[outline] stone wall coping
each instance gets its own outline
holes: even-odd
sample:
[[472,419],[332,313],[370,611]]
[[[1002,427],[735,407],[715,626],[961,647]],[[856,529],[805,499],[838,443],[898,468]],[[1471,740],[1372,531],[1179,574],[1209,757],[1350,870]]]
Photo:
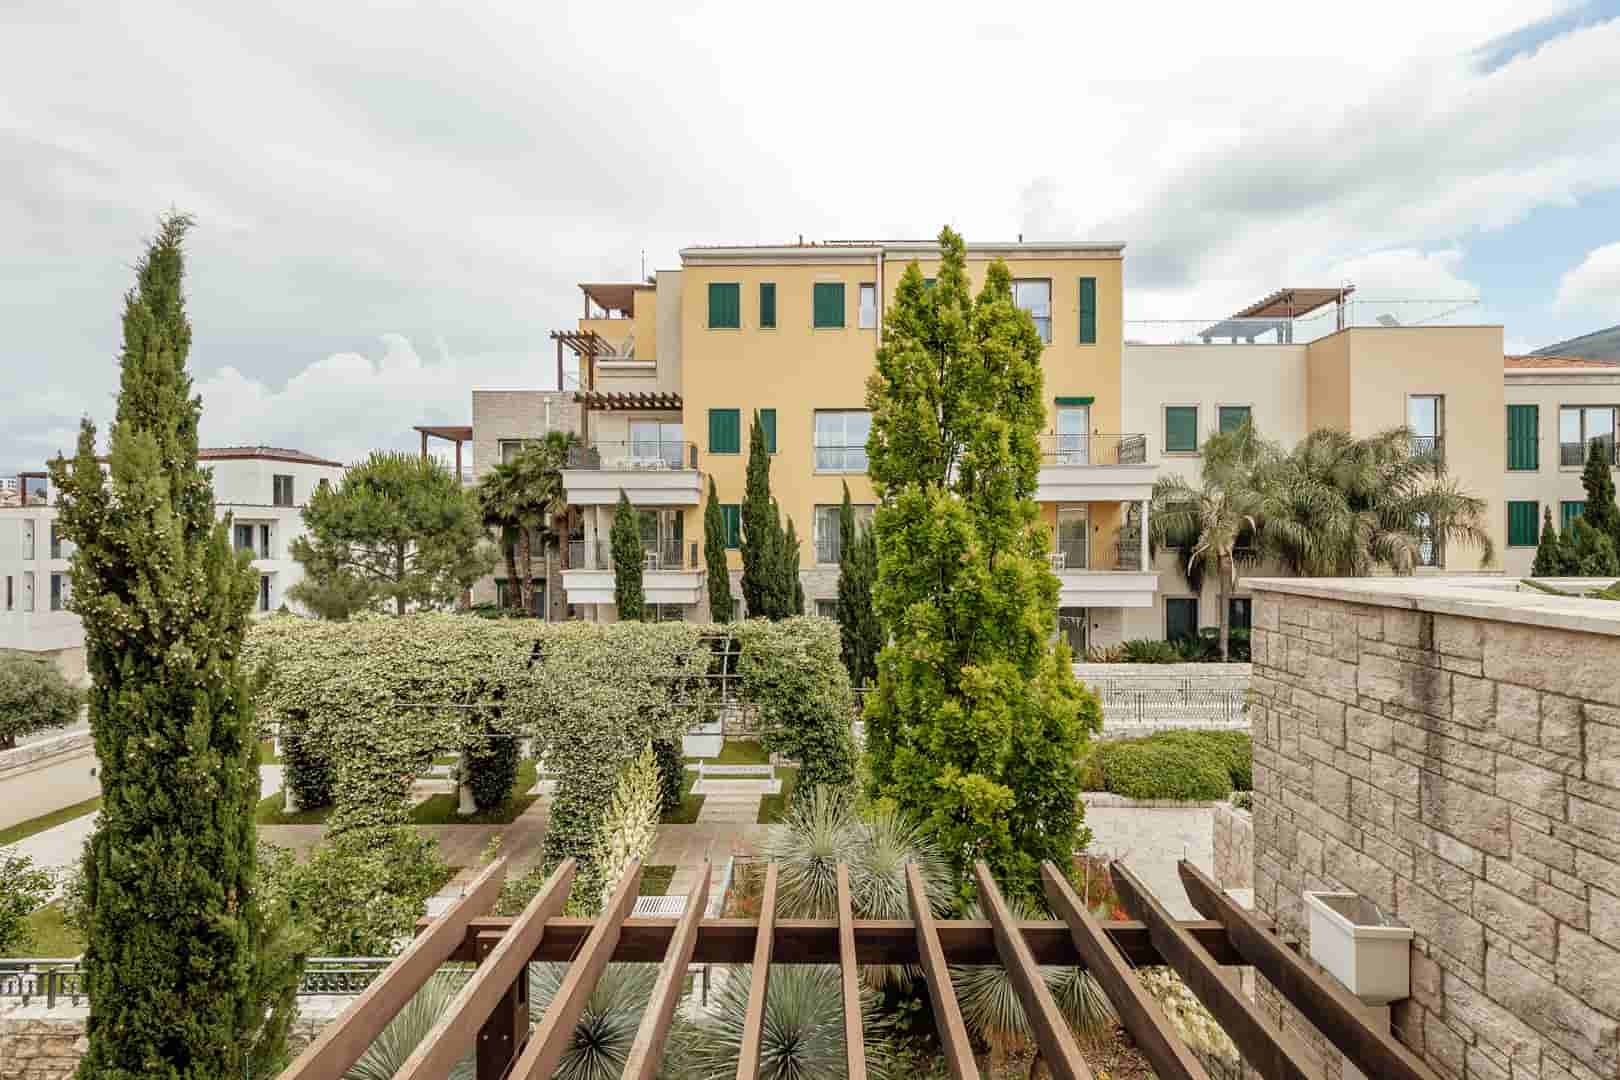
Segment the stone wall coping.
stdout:
[[1076,675],[1083,678],[1185,678],[1192,677],[1246,680],[1252,676],[1252,663],[1180,663],[1166,664],[1074,662],[1072,667]]
[[94,737],[90,731],[79,731],[26,743],[12,749],[0,752],[0,773],[18,769],[50,757],[93,749]]
[[1583,598],[1555,596],[1537,592],[1520,592],[1420,577],[1381,577],[1377,578],[1245,578],[1245,584],[1255,593],[1272,593],[1418,611],[1620,637],[1620,602]]
[[1227,800],[1206,801],[1201,800],[1147,799],[1135,799],[1109,792],[1081,792],[1082,801],[1089,807],[1109,808],[1162,809],[1196,809],[1213,808],[1230,805]]

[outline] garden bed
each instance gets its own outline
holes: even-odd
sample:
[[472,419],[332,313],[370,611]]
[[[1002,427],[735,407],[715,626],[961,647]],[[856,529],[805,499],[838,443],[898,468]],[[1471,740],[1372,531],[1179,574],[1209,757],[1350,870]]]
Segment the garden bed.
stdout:
[[413,825],[502,825],[512,823],[535,803],[540,796],[527,794],[537,783],[537,765],[533,759],[520,761],[511,795],[503,802],[493,807],[465,816],[458,814],[459,796],[456,792],[435,794],[410,809],[409,819]]

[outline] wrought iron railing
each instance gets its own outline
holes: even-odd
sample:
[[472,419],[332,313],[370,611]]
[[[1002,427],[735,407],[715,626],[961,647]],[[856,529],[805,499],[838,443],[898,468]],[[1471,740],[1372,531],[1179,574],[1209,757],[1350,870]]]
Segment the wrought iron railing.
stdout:
[[1147,461],[1147,437],[1144,433],[1110,435],[1100,434],[1049,434],[1039,436],[1043,465],[1090,465],[1099,466],[1143,464]]
[[1439,435],[1411,435],[1409,439],[1410,451],[1413,458],[1430,460],[1437,463],[1444,460],[1444,437]]
[[569,469],[592,470],[639,471],[695,470],[698,466],[698,446],[690,442],[653,439],[634,439],[627,441],[600,441],[587,445],[575,445],[570,448],[566,465]]
[[[0,1000],[17,999],[25,1005],[40,999],[49,1009],[61,1001],[74,1004],[89,1000],[86,974],[80,958],[31,958],[27,959],[0,959]],[[393,960],[389,957],[323,957],[307,959],[296,991],[299,996],[358,996]]]
[[1189,679],[1169,687],[1145,688],[1133,682],[1117,684],[1108,679],[1088,683],[1088,687],[1096,692],[1101,700],[1105,722],[1141,724],[1157,721],[1172,722],[1179,720],[1240,723],[1246,716],[1248,690],[1232,687],[1212,686]]
[[1595,453],[1602,459],[1606,459],[1611,466],[1620,463],[1620,446],[1612,439],[1593,439],[1590,444],[1583,442],[1560,442],[1560,467],[1580,467],[1585,465],[1589,453]]

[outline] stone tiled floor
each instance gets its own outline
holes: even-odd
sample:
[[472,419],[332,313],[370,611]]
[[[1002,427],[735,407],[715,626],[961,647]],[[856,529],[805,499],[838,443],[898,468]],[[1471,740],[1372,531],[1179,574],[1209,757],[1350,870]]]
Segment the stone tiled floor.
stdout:
[[744,826],[757,823],[763,796],[757,793],[742,794],[726,793],[707,795],[696,820],[698,825],[723,824]]

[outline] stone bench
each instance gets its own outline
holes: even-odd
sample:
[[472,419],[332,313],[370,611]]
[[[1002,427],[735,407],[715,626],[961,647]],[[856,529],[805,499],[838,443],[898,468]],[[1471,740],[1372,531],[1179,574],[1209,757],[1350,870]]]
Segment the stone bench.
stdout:
[[713,764],[700,761],[697,768],[698,776],[693,788],[693,794],[779,794],[782,786],[775,774],[775,767],[767,764],[755,765],[735,765]]

